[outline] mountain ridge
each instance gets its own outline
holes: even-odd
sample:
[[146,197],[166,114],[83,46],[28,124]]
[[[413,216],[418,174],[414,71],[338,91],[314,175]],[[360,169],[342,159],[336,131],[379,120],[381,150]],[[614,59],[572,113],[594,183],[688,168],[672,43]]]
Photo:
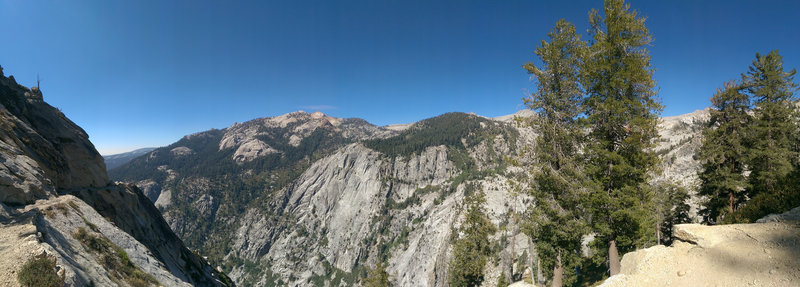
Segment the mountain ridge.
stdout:
[[[517,126],[514,114],[493,118],[464,113],[450,113],[395,128],[388,126],[378,127],[361,120],[349,126],[341,124],[346,120],[294,111],[280,116],[257,119],[219,130],[196,133],[128,164],[137,168],[111,170],[113,179],[136,182],[157,205],[173,229],[192,246],[228,272],[237,284],[289,285],[356,284],[378,260],[387,261],[387,270],[398,285],[441,286],[445,284],[450,251],[450,231],[460,224],[459,204],[470,190],[481,189],[490,194],[486,207],[493,222],[508,231],[490,238],[501,250],[493,266],[487,266],[487,282],[494,283],[501,273],[512,279],[510,265],[534,268],[532,243],[509,218],[512,211],[522,212],[531,202],[526,195],[513,195],[514,187],[508,182],[521,175],[521,169],[507,163],[505,156],[513,157],[536,137],[530,128]],[[680,183],[692,191],[696,178],[696,162],[691,156],[698,146],[699,134],[707,113],[701,111],[677,117],[664,118],[658,126],[662,137],[656,150],[664,160],[665,173],[655,177],[654,181],[681,179]],[[202,175],[185,168],[185,163],[203,158],[199,154],[215,160],[195,162],[194,166],[228,166]],[[533,116],[533,112],[524,110],[515,115]],[[134,175],[148,169],[151,176]],[[521,274],[523,270],[514,269],[513,274]]]
[[149,152],[157,148],[155,147],[144,147],[146,148],[141,148],[126,152],[107,155],[102,155],[104,159],[106,165],[106,169],[109,170],[119,166],[131,160],[136,157],[140,156]]

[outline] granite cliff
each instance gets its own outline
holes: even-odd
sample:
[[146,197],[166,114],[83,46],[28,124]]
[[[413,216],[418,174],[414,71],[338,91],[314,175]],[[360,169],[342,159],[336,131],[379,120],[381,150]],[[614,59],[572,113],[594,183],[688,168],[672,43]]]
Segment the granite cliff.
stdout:
[[[533,204],[513,183],[525,175],[521,169],[508,163],[537,137],[530,129],[517,126],[513,116],[486,118],[470,114],[452,113],[410,124],[379,127],[358,119],[338,119],[319,113],[294,112],[289,114],[239,123],[223,130],[211,130],[187,136],[170,146],[157,149],[109,172],[114,179],[136,183],[163,213],[173,230],[191,246],[229,274],[237,284],[263,286],[356,285],[379,260],[384,261],[393,282],[402,286],[442,286],[446,285],[452,233],[462,220],[460,213],[465,193],[480,189],[487,194],[486,208],[492,221],[501,230],[490,238],[497,254],[487,266],[486,286],[493,286],[500,274],[520,276],[524,272],[536,273],[535,256],[530,239],[520,232],[513,215]],[[659,127],[662,136],[657,149],[665,163],[663,172],[653,180],[677,182],[691,191],[695,188],[697,163],[692,155],[699,145],[699,132],[707,117],[707,111],[698,111],[690,114],[663,119]],[[515,116],[532,117],[532,113],[523,110]]]
[[25,263],[34,258],[47,258],[55,263],[57,275],[69,286],[140,286],[144,285],[187,286],[223,286],[228,279],[186,248],[181,241],[171,230],[151,201],[134,185],[114,183],[109,180],[103,159],[97,152],[85,132],[57,109],[44,102],[41,91],[36,87],[29,89],[18,84],[12,76],[6,77],[0,67],[0,211],[0,284],[4,286],[18,286],[17,275]]

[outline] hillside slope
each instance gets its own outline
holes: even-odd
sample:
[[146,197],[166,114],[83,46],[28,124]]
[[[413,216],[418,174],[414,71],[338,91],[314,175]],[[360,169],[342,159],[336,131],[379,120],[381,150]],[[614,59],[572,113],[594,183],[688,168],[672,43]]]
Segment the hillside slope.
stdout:
[[5,77],[0,67],[0,204],[0,283],[4,286],[17,286],[16,275],[24,263],[35,256],[45,257],[55,262],[60,277],[70,286],[100,285],[105,286],[146,284],[211,286],[222,285],[226,278],[188,250],[168,226],[152,203],[133,185],[110,183],[103,160],[89,140],[86,133],[55,108],[45,103],[38,88],[29,89],[16,83],[13,77]]

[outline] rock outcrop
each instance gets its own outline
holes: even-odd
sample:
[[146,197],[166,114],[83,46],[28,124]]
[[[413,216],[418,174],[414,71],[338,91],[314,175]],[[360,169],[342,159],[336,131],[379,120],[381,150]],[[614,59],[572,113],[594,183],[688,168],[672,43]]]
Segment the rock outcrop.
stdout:
[[223,285],[228,279],[190,251],[171,230],[151,201],[135,186],[109,182],[103,159],[88,139],[88,135],[57,109],[45,103],[38,88],[29,89],[17,84],[13,77],[6,77],[0,73],[0,208],[0,286],[18,286],[16,275],[24,263],[35,256],[46,256],[56,263],[58,275],[70,286],[126,286],[140,284],[174,286],[208,286]]
[[800,206],[784,214],[768,216],[756,223],[709,226],[694,224],[675,225],[674,233],[677,240],[669,248],[661,245],[628,253],[623,256],[621,274],[610,277],[601,286],[609,287],[615,286],[800,286]]
[[65,117],[63,113],[44,102],[39,88],[29,89],[17,84],[13,77],[6,77],[0,73],[0,143],[0,152],[3,156],[0,166],[0,186],[4,192],[0,193],[0,200],[8,204],[29,204],[56,194],[55,192],[88,187],[102,187],[109,183],[103,159],[95,150],[84,130]]

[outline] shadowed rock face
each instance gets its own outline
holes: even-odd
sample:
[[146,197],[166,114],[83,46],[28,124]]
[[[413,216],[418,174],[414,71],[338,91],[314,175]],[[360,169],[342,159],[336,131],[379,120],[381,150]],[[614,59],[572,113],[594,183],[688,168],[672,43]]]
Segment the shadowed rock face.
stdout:
[[[88,139],[86,132],[64,116],[59,110],[45,103],[38,88],[29,89],[16,83],[13,77],[5,77],[0,67],[0,246],[14,246],[0,251],[0,286],[17,286],[16,275],[25,262],[34,256],[44,255],[55,261],[60,276],[71,286],[83,286],[95,284],[100,286],[131,285],[137,274],[122,271],[109,262],[108,256],[124,258],[125,265],[151,276],[161,284],[168,286],[223,286],[224,275],[218,273],[202,259],[192,253],[171,230],[151,201],[134,185],[110,184],[103,159]],[[75,234],[85,234],[105,243],[99,252]]]
[[6,77],[0,72],[0,137],[0,153],[4,154],[0,167],[0,187],[4,188],[0,196],[0,201],[9,204],[30,204],[36,200],[52,196],[56,192],[88,187],[102,187],[109,183],[103,160],[89,140],[86,132],[64,116],[61,112],[43,101],[41,93],[37,88],[29,89],[16,83],[13,77]]

